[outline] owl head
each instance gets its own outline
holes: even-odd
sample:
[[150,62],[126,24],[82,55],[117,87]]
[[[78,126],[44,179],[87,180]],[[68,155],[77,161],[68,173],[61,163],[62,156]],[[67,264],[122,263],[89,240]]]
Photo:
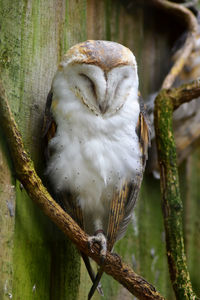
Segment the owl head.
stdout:
[[93,114],[105,116],[116,112],[121,109],[128,98],[132,97],[137,98],[138,86],[137,63],[134,55],[129,49],[122,45],[114,42],[97,40],[89,40],[76,45],[69,49],[60,65],[53,81],[53,89],[56,95],[60,92],[56,89],[61,85],[57,83],[62,80],[63,89],[68,88]]

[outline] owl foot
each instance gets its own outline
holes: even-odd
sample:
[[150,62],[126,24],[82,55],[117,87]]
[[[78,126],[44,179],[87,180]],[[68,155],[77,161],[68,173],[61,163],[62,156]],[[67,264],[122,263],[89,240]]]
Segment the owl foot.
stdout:
[[97,243],[100,247],[100,254],[102,262],[103,263],[106,256],[107,248],[107,240],[104,234],[103,235],[103,231],[99,231],[99,229],[94,236],[90,236],[88,239],[89,244],[89,248],[90,248],[94,245],[93,244]]

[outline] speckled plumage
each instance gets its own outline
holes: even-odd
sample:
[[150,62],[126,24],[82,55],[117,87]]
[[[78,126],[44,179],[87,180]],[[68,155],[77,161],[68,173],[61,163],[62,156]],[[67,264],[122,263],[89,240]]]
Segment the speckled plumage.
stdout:
[[105,41],[88,41],[71,47],[60,64],[52,84],[52,98],[48,103],[46,121],[45,134],[55,123],[57,128],[54,136],[49,142],[48,149],[51,154],[48,161],[47,174],[54,189],[60,197],[63,204],[79,224],[89,235],[93,235],[97,230],[102,230],[107,238],[108,250],[112,250],[115,241],[123,235],[127,226],[130,221],[140,185],[147,153],[148,137],[148,128],[144,116],[140,110],[140,102],[138,98],[138,85],[137,66],[134,55],[129,49],[117,43]]

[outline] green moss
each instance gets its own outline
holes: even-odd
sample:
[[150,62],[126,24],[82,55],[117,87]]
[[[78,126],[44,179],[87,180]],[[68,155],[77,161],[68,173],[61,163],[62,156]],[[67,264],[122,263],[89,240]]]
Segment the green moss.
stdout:
[[87,1],[85,0],[79,0],[75,1],[71,0],[66,0],[65,4],[66,6],[64,25],[62,29],[61,36],[62,41],[63,39],[62,50],[62,55],[72,46],[83,41],[87,39],[86,28],[87,28],[86,24],[87,10]]
[[75,246],[64,236],[62,232],[61,232],[56,228],[54,228],[53,235],[54,237],[51,242],[52,255],[51,258],[51,299],[76,300],[78,296],[79,290],[78,288],[80,284],[80,256]]
[[0,251],[0,299],[4,300],[8,299],[9,295],[12,295],[13,268],[12,260],[13,248],[14,224],[15,199],[14,180],[12,176],[12,165],[10,160],[9,153],[5,140],[5,137],[0,128],[0,183],[0,246],[1,244]]
[[155,126],[157,139],[158,155],[161,171],[161,185],[163,201],[164,223],[165,223],[166,241],[168,260],[171,279],[177,299],[194,299],[194,294],[192,290],[189,274],[187,268],[183,240],[182,218],[183,212],[182,202],[180,197],[179,182],[176,160],[176,150],[172,125],[173,101],[170,97],[170,93],[164,90],[159,95],[156,100],[155,115]]
[[[69,19],[69,1],[71,0],[65,0],[65,17],[64,22],[65,26],[61,29],[64,31],[60,33],[63,35],[63,43],[61,42],[62,43],[61,52],[61,58],[63,54],[66,53],[67,49],[71,48],[70,47],[69,42],[67,36],[67,32],[70,28],[68,27],[70,26]],[[65,34],[64,32],[66,29],[66,32]],[[61,39],[62,41],[62,38]]]
[[16,191],[16,205],[15,228],[14,251],[13,258],[14,262],[13,293],[13,299],[48,299],[50,291],[50,281],[51,253],[49,247],[49,238],[52,226],[50,222],[28,197],[24,189],[17,182]]
[[[15,114],[18,112],[19,104],[19,96],[18,91],[19,85],[18,81],[20,74],[20,69],[18,64],[20,57],[20,45],[19,28],[20,30],[19,24],[20,22],[19,17],[21,14],[21,6],[17,4],[12,1],[5,1],[1,0],[0,5],[0,20],[2,20],[1,25],[1,35],[0,52],[1,58],[0,56],[1,62],[0,60],[1,68],[1,74],[6,86],[7,95],[14,100],[10,103],[12,110]],[[14,24],[9,20],[15,20],[15,24]]]
[[[87,13],[87,0],[70,0],[54,2],[49,0],[25,1],[0,0],[1,28],[0,61],[3,78],[12,109],[17,119],[26,147],[30,152],[38,169],[42,174],[41,165],[41,122],[44,105],[57,64],[61,57],[70,46],[87,39],[86,33]],[[79,277],[80,257],[76,250],[46,218],[27,196],[24,191],[17,182],[17,201],[15,225],[15,232],[14,263],[10,260],[6,265],[8,274],[12,277],[12,272],[10,267],[14,267],[13,299],[19,299],[78,299],[85,299],[91,285],[85,266],[81,263],[81,281]],[[155,285],[164,294],[168,293],[168,281],[166,273],[166,262],[164,256],[163,230],[161,224],[161,219],[158,186],[153,179],[146,177],[140,199],[136,209],[134,226],[130,225],[124,239],[117,244],[115,250],[120,255],[142,275]],[[104,9],[100,10],[99,18],[95,28],[95,38],[114,40],[124,43],[136,53],[140,69],[140,82],[145,94],[149,93],[150,88],[156,90],[155,79],[161,77],[157,67],[162,68],[156,59],[158,53],[161,61],[165,57],[160,54],[167,45],[164,38],[159,35],[163,42],[162,49],[155,50],[154,40],[153,36],[157,20],[154,18],[148,19],[148,25],[144,22],[143,9],[135,7],[129,14],[121,5],[120,1],[105,0],[102,5]],[[106,299],[118,299],[121,287],[113,278],[105,275],[102,280]],[[168,159],[174,168],[175,151],[168,151],[169,145],[166,138],[162,144],[169,154],[168,158],[162,153],[164,161]],[[166,120],[171,112],[171,107],[168,111],[163,111],[163,120],[164,136],[169,125]],[[173,203],[175,214],[179,218],[182,208],[173,198]],[[197,237],[198,221],[197,225],[192,234],[193,243],[198,243]],[[195,252],[190,258],[190,267],[195,269]],[[172,198],[178,191],[175,183],[174,190],[170,191]],[[7,247],[11,246],[12,240],[7,242]],[[198,276],[198,272],[193,272],[194,276]],[[94,299],[100,299],[97,293]],[[149,60],[149,50],[152,56]],[[171,295],[167,298],[172,299]]]
[[138,218],[139,236],[138,234],[139,242],[139,264],[140,274],[153,284],[161,293],[166,296],[169,292],[170,288],[168,280],[167,260],[165,254],[166,253],[165,246],[164,233],[163,220],[161,206],[159,186],[159,181],[155,179],[150,176],[145,176],[142,187],[138,204]]
[[40,8],[41,4],[40,0],[37,0],[32,2],[32,17],[33,31],[32,36],[30,40],[30,42],[32,38],[32,56],[37,55],[39,49],[38,48],[39,43],[41,48],[42,46],[43,48],[43,43],[41,38],[40,37],[41,33],[40,24],[41,24],[40,19],[42,17],[40,13]]

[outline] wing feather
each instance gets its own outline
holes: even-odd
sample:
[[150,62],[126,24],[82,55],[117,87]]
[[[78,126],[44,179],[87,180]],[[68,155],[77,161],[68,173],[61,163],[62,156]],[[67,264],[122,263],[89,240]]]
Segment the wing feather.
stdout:
[[111,202],[109,218],[107,234],[108,242],[108,250],[111,250],[116,240],[120,239],[124,234],[132,216],[133,208],[138,197],[139,192],[143,176],[143,174],[147,158],[148,153],[148,149],[150,138],[150,133],[148,120],[145,109],[142,99],[140,99],[140,112],[137,125],[136,132],[138,136],[139,143],[141,156],[140,155],[141,165],[141,169],[135,178],[133,182],[126,182],[122,185],[122,189],[117,194],[115,193]]
[[[138,136],[139,143],[141,156],[140,155],[141,165],[141,170],[135,178],[133,182],[124,182],[121,189],[118,193],[115,193],[111,201],[108,226],[107,233],[107,248],[110,252],[114,245],[115,241],[119,239],[123,236],[130,221],[132,216],[133,208],[137,199],[139,192],[141,184],[146,161],[148,152],[148,148],[150,139],[150,133],[148,121],[146,114],[144,105],[141,98],[140,105],[140,112],[137,125],[136,132]],[[92,299],[91,298],[102,276],[103,272],[103,267],[100,267],[99,271],[98,271],[92,287],[90,291],[88,299]]]
[[111,202],[109,214],[109,219],[107,233],[107,247],[110,252],[117,238],[118,230],[119,232],[120,225],[124,216],[125,202],[126,196],[128,191],[128,187],[126,183],[124,183],[122,189],[117,193],[115,193]]

